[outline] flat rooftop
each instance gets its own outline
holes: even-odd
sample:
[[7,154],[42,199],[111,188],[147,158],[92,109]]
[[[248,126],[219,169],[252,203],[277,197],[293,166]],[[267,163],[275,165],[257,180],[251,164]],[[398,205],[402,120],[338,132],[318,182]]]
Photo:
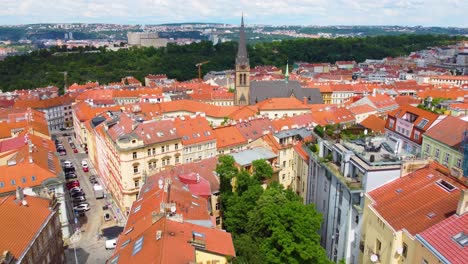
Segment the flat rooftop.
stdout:
[[[359,139],[343,141],[342,144],[343,146],[352,151],[359,157],[369,164],[376,165],[386,165],[399,164],[403,160],[411,159],[415,158],[415,155],[411,153],[405,151],[396,140],[385,136],[380,136],[378,137],[368,137],[364,139]],[[373,156],[374,161],[371,162],[371,156]]]

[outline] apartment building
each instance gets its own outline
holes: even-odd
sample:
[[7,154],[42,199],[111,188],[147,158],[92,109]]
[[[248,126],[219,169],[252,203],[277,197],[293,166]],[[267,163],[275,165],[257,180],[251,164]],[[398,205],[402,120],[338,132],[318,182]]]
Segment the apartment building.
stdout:
[[389,137],[397,139],[401,141],[401,145],[395,150],[406,149],[404,150],[417,156],[421,156],[421,146],[424,133],[434,125],[444,118],[446,116],[440,116],[431,112],[415,107],[409,105],[405,105],[388,114],[388,117],[385,128],[386,133]]
[[[453,242],[444,245],[442,241],[434,242],[434,234],[429,234],[429,230],[440,230],[439,224],[456,221],[466,213],[466,207],[467,199],[466,190],[468,186],[463,182],[451,175],[448,169],[435,162],[380,187],[365,195],[365,200],[362,230],[361,234],[359,263],[462,263],[467,261],[444,261],[444,256],[432,252],[437,252],[436,248],[442,249],[450,246]],[[459,237],[454,237],[455,244],[449,255],[467,256],[466,245],[456,245]],[[466,228],[459,228],[458,232],[448,228],[445,234],[441,235],[440,239],[457,235]],[[431,241],[435,248],[429,247]],[[440,251],[447,256],[447,251]]]
[[430,157],[452,170],[452,174],[457,175],[463,175],[463,159],[464,155],[462,147],[464,135],[465,132],[468,128],[468,122],[459,118],[451,116],[448,116],[432,127],[423,134],[422,147],[422,155],[426,158]]
[[325,139],[313,134],[317,139],[318,150],[314,152],[307,148],[305,149],[309,155],[309,171],[306,189],[305,202],[315,204],[317,209],[323,216],[324,221],[320,229],[321,243],[326,250],[328,256],[332,261],[337,262],[343,259],[348,263],[359,263],[359,243],[361,235],[362,217],[364,203],[363,194],[400,177],[402,164],[409,164],[407,168],[413,168],[419,166],[418,161],[413,160],[414,156],[403,151],[396,154],[395,148],[399,146],[396,142],[383,136],[379,137],[367,137],[362,139],[348,140]]
[[59,214],[58,202],[55,198],[47,199],[39,197],[29,196],[23,194],[20,187],[15,195],[11,195],[0,197],[1,202],[0,205],[0,224],[3,228],[0,229],[0,253],[0,263],[10,264],[17,263],[33,264],[38,263],[65,263],[65,259]]

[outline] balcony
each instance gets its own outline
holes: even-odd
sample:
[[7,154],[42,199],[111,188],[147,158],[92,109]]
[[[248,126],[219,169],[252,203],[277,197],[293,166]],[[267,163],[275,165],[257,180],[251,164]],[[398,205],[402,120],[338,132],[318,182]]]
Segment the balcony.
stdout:
[[339,166],[334,163],[330,161],[325,160],[322,164],[339,180],[344,184],[351,190],[358,190],[362,189],[362,181],[360,178],[356,178],[346,177],[341,173],[340,168]]

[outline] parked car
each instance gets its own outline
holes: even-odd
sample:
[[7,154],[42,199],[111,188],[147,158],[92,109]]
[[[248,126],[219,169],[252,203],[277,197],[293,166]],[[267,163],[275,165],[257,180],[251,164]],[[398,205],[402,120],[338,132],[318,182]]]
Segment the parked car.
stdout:
[[79,187],[80,186],[80,182],[78,180],[74,180],[66,183],[67,189],[71,189],[75,187]]
[[83,160],[82,163],[82,167],[84,172],[88,172],[89,170],[88,164],[87,161]]
[[72,194],[71,195],[72,198],[80,197],[80,196],[84,197],[87,195],[83,192],[76,192]]
[[96,177],[95,175],[91,175],[89,178],[89,180],[94,186],[94,184],[98,184],[98,180],[97,182]]
[[64,168],[69,168],[73,167],[73,165],[71,161],[67,160],[65,160],[62,165]]
[[58,130],[63,131],[67,130],[63,127],[62,127]]
[[78,153],[78,149],[74,148],[73,151],[74,153]]
[[83,190],[79,187],[75,187],[71,189],[70,192],[71,195],[78,193],[82,193],[84,194]]
[[62,150],[57,152],[60,154],[58,155],[62,156],[66,156],[67,154],[66,150]]
[[79,186],[75,186],[69,189],[70,192],[76,192],[77,190],[82,191],[82,188]]
[[76,206],[74,206],[74,210],[78,212],[82,211],[86,211],[90,210],[90,207],[88,203],[83,203],[81,204],[80,204]]
[[64,172],[67,173],[74,173],[75,172],[75,168],[73,167],[65,168],[67,167],[63,168]]
[[86,197],[82,196],[77,196],[79,197],[74,197],[72,200],[73,203],[78,203],[86,201]]
[[73,142],[71,137],[68,137],[68,143],[72,143]]
[[105,245],[106,250],[115,249],[117,241],[116,239],[112,239],[110,240],[106,240]]
[[77,175],[74,173],[68,173],[66,174],[65,175],[65,179],[73,179],[77,178]]

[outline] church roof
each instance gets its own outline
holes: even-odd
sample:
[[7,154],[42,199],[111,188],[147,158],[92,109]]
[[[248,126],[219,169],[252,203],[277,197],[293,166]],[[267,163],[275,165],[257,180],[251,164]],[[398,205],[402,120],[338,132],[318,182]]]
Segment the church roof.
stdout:
[[319,89],[315,88],[301,88],[299,81],[291,81],[287,82],[281,81],[252,81],[250,84],[250,104],[252,105],[256,103],[264,100],[268,98],[284,98],[293,96],[298,99],[302,101],[305,96],[308,104],[319,104],[323,103],[321,94]]

